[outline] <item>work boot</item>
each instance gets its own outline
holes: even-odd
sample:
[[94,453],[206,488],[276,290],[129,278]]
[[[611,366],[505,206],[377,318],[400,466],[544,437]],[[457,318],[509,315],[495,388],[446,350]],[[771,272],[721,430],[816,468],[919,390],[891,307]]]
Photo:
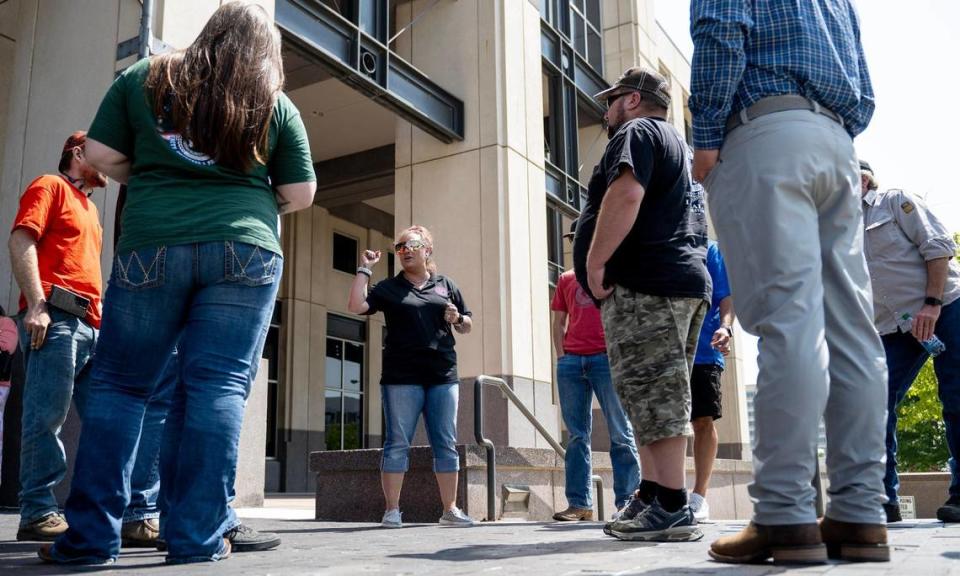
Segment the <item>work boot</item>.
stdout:
[[828,558],[854,562],[890,562],[890,551],[887,545],[887,532],[886,525],[882,524],[852,523],[834,520],[825,516],[820,523],[820,531],[822,540],[827,548]]
[[63,515],[58,512],[52,512],[33,520],[19,527],[16,538],[19,541],[53,541],[60,535],[66,532],[69,526]]
[[937,519],[945,523],[955,523],[960,522],[960,496],[953,495],[947,500],[944,505],[938,508],[937,513]]
[[135,548],[144,547],[152,548],[156,547],[159,534],[159,523],[157,519],[153,518],[143,519],[143,520],[127,522],[123,523],[121,531],[122,546]]
[[593,517],[593,513],[592,509],[579,508],[571,506],[566,509],[553,515],[553,519],[557,521],[592,521]]
[[893,523],[902,521],[902,517],[899,504],[889,503],[884,503],[883,507],[886,517],[887,523]]
[[752,522],[738,534],[721,538],[712,543],[709,553],[714,560],[729,563],[761,563],[772,557],[775,564],[818,564],[827,562],[827,551],[822,542],[818,524],[780,525],[764,526]]

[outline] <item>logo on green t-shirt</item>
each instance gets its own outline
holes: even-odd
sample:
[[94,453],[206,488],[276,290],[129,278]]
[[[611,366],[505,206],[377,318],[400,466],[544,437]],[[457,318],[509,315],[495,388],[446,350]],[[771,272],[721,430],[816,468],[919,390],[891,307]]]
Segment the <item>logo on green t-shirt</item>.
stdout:
[[160,135],[164,140],[173,152],[182,158],[196,165],[205,166],[209,166],[215,164],[215,160],[207,155],[197,151],[192,148],[189,141],[180,134],[176,132],[166,132],[160,131]]

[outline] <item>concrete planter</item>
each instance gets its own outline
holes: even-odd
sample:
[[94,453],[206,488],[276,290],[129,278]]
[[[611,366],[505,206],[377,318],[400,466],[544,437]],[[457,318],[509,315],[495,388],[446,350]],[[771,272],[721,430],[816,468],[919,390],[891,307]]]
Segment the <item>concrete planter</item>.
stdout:
[[[384,504],[380,483],[380,449],[314,452],[310,456],[310,470],[316,474],[316,519],[329,521],[378,522],[382,516]],[[525,520],[549,521],[554,512],[566,508],[564,462],[552,449],[497,447],[497,515],[501,514],[501,494],[503,484],[529,486],[530,495]],[[436,522],[442,512],[432,468],[432,453],[428,446],[411,447],[409,470],[404,481],[401,503],[404,520],[410,522]],[[713,519],[748,519],[753,512],[745,487],[752,478],[752,465],[748,462],[729,460],[717,460],[708,497]],[[486,520],[486,459],[484,450],[476,445],[459,445],[460,461],[458,505],[477,520]],[[593,472],[603,478],[606,509],[608,515],[614,511],[614,501],[612,471],[608,453],[593,452]],[[688,485],[692,486],[693,462],[688,458]]]

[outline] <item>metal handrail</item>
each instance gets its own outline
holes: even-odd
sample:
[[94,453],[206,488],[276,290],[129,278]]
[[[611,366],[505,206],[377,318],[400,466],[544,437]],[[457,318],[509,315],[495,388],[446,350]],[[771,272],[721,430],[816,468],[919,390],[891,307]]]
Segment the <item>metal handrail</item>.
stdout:
[[[556,441],[536,417],[516,395],[504,379],[485,375],[479,375],[475,382],[474,407],[475,438],[478,444],[486,448],[487,468],[487,518],[491,521],[496,521],[496,496],[495,492],[496,482],[495,446],[492,441],[485,437],[483,431],[483,385],[489,385],[496,386],[505,397],[509,399],[561,457],[565,457],[565,450],[560,443]],[[591,479],[594,484],[599,517],[605,520],[605,508],[603,498],[603,482],[601,477],[597,475],[592,475]]]

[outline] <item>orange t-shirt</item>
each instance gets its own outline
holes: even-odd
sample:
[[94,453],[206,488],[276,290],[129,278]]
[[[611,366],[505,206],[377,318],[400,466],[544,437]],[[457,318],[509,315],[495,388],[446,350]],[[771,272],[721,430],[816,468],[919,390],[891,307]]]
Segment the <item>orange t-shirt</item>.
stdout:
[[[12,228],[30,231],[37,242],[37,252],[40,276],[45,296],[49,298],[52,283],[90,299],[90,304],[86,317],[87,322],[97,329],[100,325],[102,281],[100,259],[102,244],[102,229],[97,208],[93,201],[61,176],[45,175],[33,180],[20,199],[20,207]],[[20,310],[26,309],[27,302],[21,293]]]

